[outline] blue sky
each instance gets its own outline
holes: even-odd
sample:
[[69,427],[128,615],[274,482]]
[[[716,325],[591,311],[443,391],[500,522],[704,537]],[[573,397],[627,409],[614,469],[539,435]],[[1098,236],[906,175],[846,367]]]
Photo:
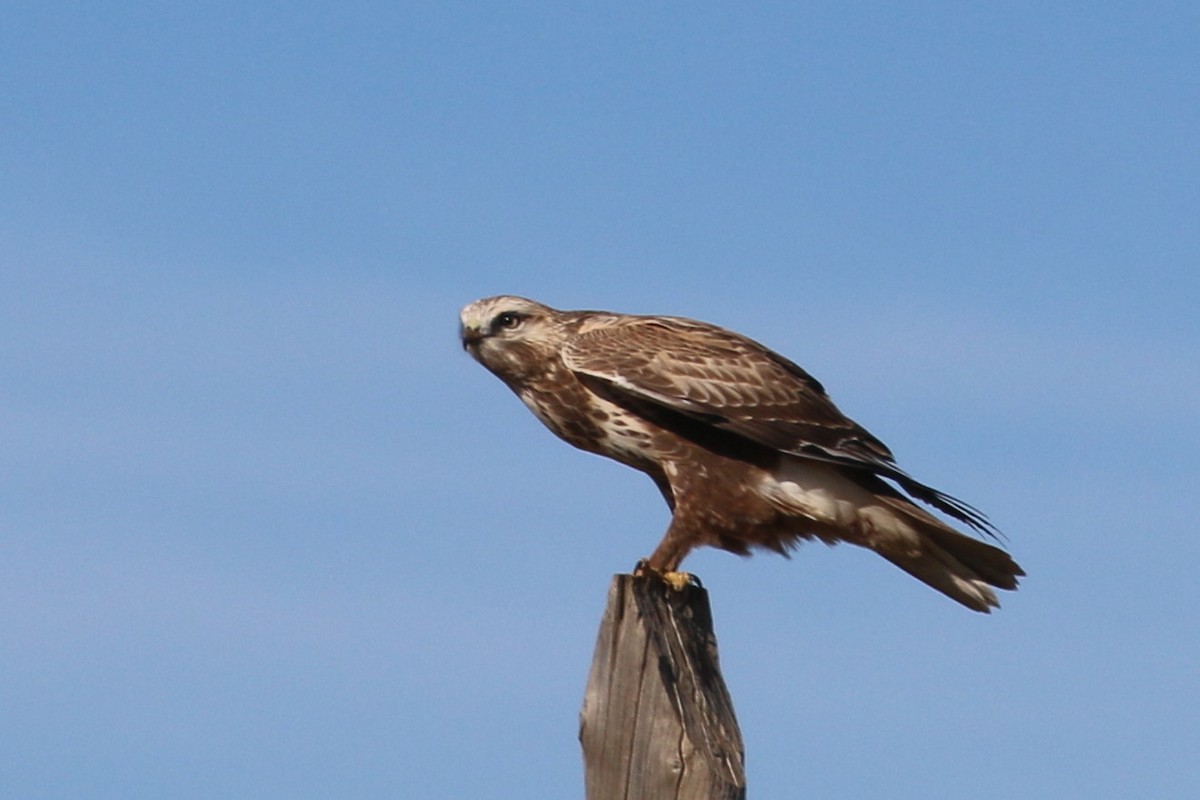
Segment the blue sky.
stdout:
[[1185,797],[1200,791],[1195,507],[1200,476],[1200,148],[1199,11],[1192,3],[617,4],[151,3],[8,3],[0,14],[0,786],[9,798],[581,797],[577,714],[608,582],[655,546],[668,514],[645,477],[560,444],[456,344],[457,308],[488,293],[522,293],[554,305],[690,315],[741,329],[803,364],[917,476],[990,512],[1030,577],[993,617],[970,614],[863,550],[806,546],[790,560],[699,552],[686,563],[710,588],[724,668],[745,736],[751,797]]

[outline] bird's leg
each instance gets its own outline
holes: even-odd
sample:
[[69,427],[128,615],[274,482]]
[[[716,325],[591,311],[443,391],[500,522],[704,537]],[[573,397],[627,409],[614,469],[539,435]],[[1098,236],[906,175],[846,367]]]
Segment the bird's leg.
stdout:
[[673,525],[650,557],[639,562],[635,570],[634,575],[643,575],[651,571],[678,592],[690,585],[699,585],[699,580],[689,573],[678,571],[678,567],[687,553],[691,548],[682,537],[672,535],[674,526]]

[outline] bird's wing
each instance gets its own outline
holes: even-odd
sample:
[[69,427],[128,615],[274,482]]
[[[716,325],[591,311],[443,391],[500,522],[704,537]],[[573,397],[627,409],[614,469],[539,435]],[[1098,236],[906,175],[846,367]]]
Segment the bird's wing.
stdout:
[[748,338],[706,323],[672,317],[628,317],[614,324],[584,330],[569,340],[562,353],[565,365],[579,375],[604,383],[611,391],[663,407],[778,451],[867,471],[893,480],[914,497],[987,534],[996,532],[983,515],[971,506],[921,483],[902,471],[885,445],[844,414],[829,399],[820,383],[796,364]]

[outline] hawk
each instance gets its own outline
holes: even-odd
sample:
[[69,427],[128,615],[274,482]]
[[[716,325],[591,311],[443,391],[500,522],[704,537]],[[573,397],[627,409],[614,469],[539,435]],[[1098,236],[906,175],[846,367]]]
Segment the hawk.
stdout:
[[649,569],[672,577],[691,549],[708,545],[745,556],[757,547],[786,554],[803,540],[852,543],[871,550],[967,607],[984,613],[999,605],[992,587],[1011,590],[1024,573],[1006,552],[977,538],[963,534],[913,502],[918,500],[994,539],[994,527],[976,508],[915,480],[897,466],[888,447],[837,409],[819,382],[793,362],[749,338],[714,325],[681,317],[628,315],[595,311],[563,311],[517,296],[495,296],[472,302],[460,311],[460,337],[467,352],[502,380],[551,431],[575,447],[613,459],[650,475],[673,513],[662,541],[644,563]]

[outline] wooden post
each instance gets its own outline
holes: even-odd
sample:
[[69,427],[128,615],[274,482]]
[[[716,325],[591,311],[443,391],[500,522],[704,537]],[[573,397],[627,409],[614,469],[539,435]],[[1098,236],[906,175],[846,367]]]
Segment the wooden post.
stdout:
[[587,800],[744,800],[743,744],[729,695],[720,672],[707,592],[696,584],[677,592],[652,574],[614,576],[600,628],[581,713],[580,738],[583,750]]

